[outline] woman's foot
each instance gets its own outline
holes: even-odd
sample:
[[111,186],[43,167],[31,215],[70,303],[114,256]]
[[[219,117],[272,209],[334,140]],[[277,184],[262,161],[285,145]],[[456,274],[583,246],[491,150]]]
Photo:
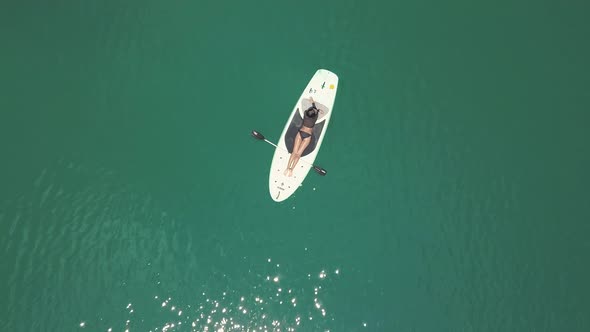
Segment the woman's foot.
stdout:
[[290,177],[292,176],[293,170],[294,169],[288,169],[288,171],[287,176]]
[[289,168],[287,167],[284,172],[283,171],[284,176],[288,176],[288,174]]

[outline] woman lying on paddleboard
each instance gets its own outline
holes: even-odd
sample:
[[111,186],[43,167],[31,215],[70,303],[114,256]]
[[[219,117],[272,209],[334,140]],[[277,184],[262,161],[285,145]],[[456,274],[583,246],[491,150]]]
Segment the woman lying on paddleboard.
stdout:
[[291,177],[294,168],[301,156],[304,151],[307,147],[311,141],[312,132],[316,122],[318,118],[319,113],[324,113],[317,108],[314,101],[312,97],[310,97],[311,103],[312,101],[312,106],[305,110],[304,113],[303,123],[296,136],[295,137],[294,146],[286,169],[284,175]]

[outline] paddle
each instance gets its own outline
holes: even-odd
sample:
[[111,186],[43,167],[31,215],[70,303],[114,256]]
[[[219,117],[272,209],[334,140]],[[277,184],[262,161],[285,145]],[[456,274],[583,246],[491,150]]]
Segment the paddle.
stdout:
[[[255,138],[259,140],[262,140],[268,143],[273,146],[278,147],[277,145],[273,143],[266,139],[264,135],[257,131],[253,130],[252,129],[251,135]],[[303,159],[299,159],[302,161],[307,164],[312,166],[312,167],[319,175],[324,176],[328,173],[327,172],[326,170],[318,166],[312,164],[308,162]],[[281,149],[285,150],[284,148]]]

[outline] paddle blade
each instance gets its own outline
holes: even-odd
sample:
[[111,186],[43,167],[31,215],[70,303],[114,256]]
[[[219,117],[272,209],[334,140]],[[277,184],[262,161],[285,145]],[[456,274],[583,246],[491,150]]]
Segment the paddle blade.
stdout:
[[251,135],[255,138],[261,140],[265,140],[265,137],[260,133],[254,130],[252,130]]
[[313,168],[319,175],[324,176],[327,174],[327,171],[324,169],[320,167],[314,165]]

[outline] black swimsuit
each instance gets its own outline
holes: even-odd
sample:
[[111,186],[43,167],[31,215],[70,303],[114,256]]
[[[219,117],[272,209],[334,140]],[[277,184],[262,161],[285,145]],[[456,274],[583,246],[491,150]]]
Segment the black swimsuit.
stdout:
[[[304,116],[302,128],[304,126],[308,128],[313,128],[314,126],[318,116],[319,110],[315,105],[315,103],[312,103],[312,106],[305,111],[304,112]],[[312,136],[312,135],[300,129],[299,132],[303,140],[304,139],[309,137]]]
[[312,135],[308,133],[301,130],[299,131],[301,138],[302,136],[302,140],[303,139],[313,136]]

